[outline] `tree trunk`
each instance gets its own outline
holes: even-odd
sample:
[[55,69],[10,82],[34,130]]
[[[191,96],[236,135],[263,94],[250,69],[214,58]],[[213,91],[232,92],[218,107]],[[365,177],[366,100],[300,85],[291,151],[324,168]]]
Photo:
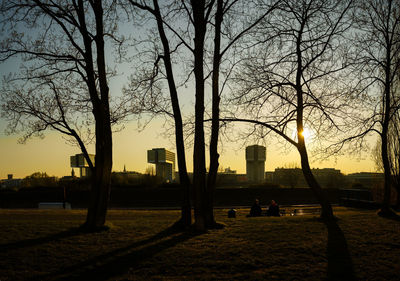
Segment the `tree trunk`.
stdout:
[[161,41],[163,45],[164,52],[163,59],[166,71],[170,95],[172,106],[175,125],[175,138],[176,142],[177,158],[179,173],[180,185],[182,188],[183,199],[181,209],[181,219],[178,221],[184,226],[191,226],[191,214],[190,191],[190,181],[188,176],[186,164],[185,149],[183,131],[183,125],[179,102],[172,66],[170,54],[170,49],[168,40],[163,27],[163,22],[159,7],[157,0],[153,0],[154,8],[154,15],[157,21],[157,25]]
[[297,62],[296,79],[295,88],[297,99],[296,117],[297,133],[298,140],[297,147],[301,158],[301,162],[303,174],[307,182],[320,204],[322,209],[321,216],[324,220],[330,220],[334,219],[332,207],[328,199],[324,195],[320,186],[313,175],[310,167],[309,162],[304,136],[303,112],[304,110],[303,92],[302,85],[302,79],[304,68],[303,70],[302,51],[301,47],[302,41],[302,35],[304,30],[305,23],[303,22],[300,29],[298,33],[296,45]]
[[204,43],[206,30],[205,11],[205,1],[191,0],[192,7],[195,33],[194,44],[194,61],[195,91],[195,137],[194,142],[193,171],[194,206],[195,228],[200,231],[204,231],[206,228],[206,179],[205,156],[204,123],[204,64]]
[[[396,210],[400,211],[400,157],[399,152],[400,151],[396,150],[400,148],[396,148],[395,151],[396,159],[393,161],[397,164],[393,164],[394,168],[395,167],[393,171],[394,177],[394,179],[393,184],[396,190],[397,197],[396,200]],[[397,143],[396,147],[400,146],[400,133],[397,127],[399,123],[397,123],[396,128],[396,135],[399,137],[395,140]],[[399,119],[396,118],[394,122],[399,122]]]
[[323,193],[322,189],[312,173],[309,163],[307,152],[305,145],[303,140],[298,146],[298,150],[300,154],[303,174],[305,178],[307,183],[310,187],[321,206],[321,217],[325,220],[330,220],[334,219],[332,207],[329,201]]
[[390,212],[391,190],[391,178],[390,165],[388,157],[387,140],[387,129],[383,129],[382,134],[382,158],[384,170],[384,196],[381,209],[381,212],[384,213]]
[[182,204],[181,209],[181,217],[178,223],[186,227],[190,226],[192,222],[191,206],[190,197],[191,192],[190,189],[191,186],[189,178],[186,171],[186,175],[182,174],[183,178],[187,178],[186,180],[182,180],[181,174],[179,171],[180,181],[180,185],[182,190],[183,196]]
[[388,39],[386,39],[386,47],[387,45],[386,53],[385,70],[384,68],[385,76],[385,81],[384,94],[382,100],[383,112],[384,114],[382,122],[381,143],[381,153],[384,171],[384,196],[381,209],[379,213],[382,215],[390,214],[391,212],[390,208],[391,190],[391,172],[389,159],[388,152],[388,133],[391,116],[391,52],[390,54],[391,48]]
[[106,215],[110,192],[112,161],[112,141],[111,128],[109,118],[104,117],[104,112],[101,118],[96,118],[96,149],[94,173],[92,176],[92,184],[90,196],[90,199],[85,227],[89,231],[95,231],[103,228],[106,220]]
[[[91,4],[95,18],[96,30],[95,42],[96,46],[96,60],[93,59],[92,42],[88,35],[84,37],[84,42],[87,52],[86,63],[88,79],[87,83],[93,107],[93,113],[95,120],[96,149],[94,173],[92,176],[92,183],[89,206],[86,221],[84,225],[88,231],[94,231],[104,228],[105,223],[110,192],[112,163],[112,135],[109,104],[109,91],[105,61],[104,40],[103,15],[102,0],[92,1]],[[83,5],[80,1],[82,7],[80,17],[84,23]],[[97,64],[97,74],[93,66],[95,61]],[[98,76],[98,85],[97,85],[95,77]],[[99,90],[98,94],[97,86]]]
[[181,210],[181,217],[179,222],[182,226],[187,227],[191,225],[192,220],[191,215],[190,188],[191,186],[189,177],[187,171],[186,164],[184,143],[183,136],[182,119],[176,118],[175,119],[176,146],[177,152],[178,164],[180,185],[182,189],[183,196]]
[[304,25],[303,24],[297,39],[297,46],[296,50],[297,56],[297,63],[296,84],[297,106],[296,115],[297,131],[298,141],[297,148],[299,152],[301,159],[301,163],[303,174],[307,182],[320,204],[322,210],[321,214],[321,218],[328,220],[334,219],[333,211],[330,203],[324,195],[320,186],[313,175],[310,167],[309,162],[304,136],[303,113],[304,108],[303,95],[302,83],[301,82],[303,70],[302,61],[302,52],[300,46],[301,46],[302,34]]
[[217,0],[217,9],[215,19],[214,53],[213,62],[212,85],[212,123],[211,128],[210,151],[210,166],[207,181],[207,197],[208,195],[206,215],[207,226],[212,227],[216,225],[216,222],[214,216],[214,197],[216,181],[219,164],[218,144],[219,132],[219,107],[220,103],[219,88],[219,77],[221,57],[220,53],[221,33],[221,26],[223,18],[223,0]]

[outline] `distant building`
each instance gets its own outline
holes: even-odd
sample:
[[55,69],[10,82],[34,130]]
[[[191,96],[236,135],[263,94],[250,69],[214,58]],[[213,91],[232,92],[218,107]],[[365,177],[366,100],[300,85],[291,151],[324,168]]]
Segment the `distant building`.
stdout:
[[264,181],[265,171],[266,151],[266,147],[257,145],[253,145],[251,146],[246,147],[246,172],[247,178],[249,182],[262,182]]
[[266,171],[265,174],[265,181],[268,183],[273,183],[274,177],[274,171]]
[[0,180],[0,187],[5,189],[10,188],[18,188],[20,187],[22,183],[22,179],[17,179],[13,178],[13,174],[8,174],[7,177],[7,179]]
[[[225,185],[233,186],[239,183],[240,181],[240,179],[242,183],[246,181],[246,176],[244,175],[239,175],[236,170],[232,170],[229,166],[227,169],[226,167],[223,171],[219,171],[217,174],[216,183],[217,186],[227,186]],[[243,179],[244,177],[244,180],[241,180]]]
[[[277,168],[272,176],[274,183],[294,188],[295,187],[304,187],[308,186],[308,185],[305,179],[301,168]],[[345,183],[343,174],[339,170],[332,168],[326,168],[320,169],[311,169],[312,173],[319,184],[323,187],[332,188],[334,187],[343,188]]]
[[342,174],[340,170],[332,168],[326,168],[320,169],[316,168],[318,169],[312,169],[312,172],[315,177],[320,185],[323,187],[332,188],[344,188],[345,183],[345,179],[343,174]]
[[156,176],[160,177],[161,178],[165,181],[167,182],[171,182],[175,180],[175,155],[173,152],[169,151],[164,148],[155,148],[147,151],[148,164],[149,163],[155,164],[156,168]]
[[357,186],[355,185],[362,186],[368,188],[370,188],[384,183],[384,174],[382,173],[361,172],[360,172],[358,173],[354,173],[346,175],[347,180],[351,186]]
[[296,187],[300,187],[307,186],[307,184],[305,181],[302,171],[302,169],[298,168],[276,168],[272,176],[273,182],[274,184],[278,184],[283,186],[287,186],[292,188]]
[[[80,170],[80,177],[89,177],[91,173],[90,172],[89,164],[88,163],[84,155],[85,154],[75,154],[77,155],[70,156],[70,166],[73,168],[79,168]],[[95,155],[91,154],[89,154],[89,157],[94,166],[95,163]]]

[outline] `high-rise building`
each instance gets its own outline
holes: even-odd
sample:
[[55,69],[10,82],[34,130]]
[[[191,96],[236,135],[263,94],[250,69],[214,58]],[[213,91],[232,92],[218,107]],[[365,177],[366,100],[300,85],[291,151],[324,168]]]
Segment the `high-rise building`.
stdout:
[[[91,173],[90,172],[90,168],[88,163],[84,155],[85,154],[75,154],[77,155],[70,156],[70,166],[73,168],[79,168],[80,170],[80,177],[89,177]],[[94,166],[95,163],[95,155],[91,154],[89,154],[89,157]]]
[[168,182],[172,182],[175,178],[175,155],[173,152],[169,151],[164,148],[155,148],[151,150],[148,150],[147,153],[148,163],[151,163],[156,165],[156,176],[161,177],[164,181]]
[[255,145],[251,145],[253,146],[247,146],[246,149],[246,170],[247,178],[249,182],[260,182],[264,181],[265,171],[266,152],[266,148],[263,146]]

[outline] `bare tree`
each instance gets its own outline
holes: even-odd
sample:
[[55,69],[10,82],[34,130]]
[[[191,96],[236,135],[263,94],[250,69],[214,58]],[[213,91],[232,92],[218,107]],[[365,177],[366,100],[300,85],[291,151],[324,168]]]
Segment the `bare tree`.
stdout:
[[[213,206],[213,197],[218,164],[219,107],[221,96],[225,82],[220,83],[221,69],[224,55],[229,56],[229,50],[250,30],[260,22],[272,11],[275,5],[264,5],[269,7],[255,16],[245,14],[251,21],[241,23],[244,27],[232,26],[233,16],[238,13],[237,5],[245,6],[245,2],[237,1],[220,1],[189,2],[172,2],[168,5],[164,4],[163,16],[156,0],[151,5],[143,1],[128,1],[134,6],[150,12],[156,18],[158,33],[162,43],[162,53],[157,52],[158,46],[155,44],[153,58],[156,65],[147,74],[136,77],[129,90],[131,94],[138,95],[138,88],[142,97],[147,97],[146,101],[141,102],[138,107],[143,107],[154,114],[165,113],[175,118],[175,127],[176,137],[182,138],[182,151],[184,151],[181,120],[177,122],[175,113],[178,112],[180,117],[179,105],[177,98],[170,52],[180,53],[182,57],[186,56],[188,61],[184,61],[189,67],[184,84],[188,83],[193,75],[195,80],[196,96],[194,131],[194,182],[195,224],[198,229],[212,228],[218,226],[214,219]],[[205,93],[208,78],[211,77],[211,90],[212,94],[210,152],[210,167],[208,177],[205,173],[205,147],[206,141],[204,136]],[[170,101],[173,107],[173,112],[169,113],[164,104],[165,100],[162,95],[162,87],[159,77],[167,79],[170,96]],[[160,61],[164,64],[165,72],[160,74]],[[212,50],[207,49],[207,41],[212,46]],[[186,47],[185,51],[177,50],[182,46]],[[178,155],[179,153],[178,142],[176,138]],[[194,46],[190,42],[194,37]],[[170,47],[174,41],[175,48]],[[224,19],[228,19],[224,27]],[[175,99],[177,105],[174,110]],[[210,36],[213,31],[213,38]],[[170,23],[174,20],[178,22]]]
[[[229,66],[225,71],[227,74],[221,88],[220,86],[221,66],[224,57],[231,55],[235,56],[235,53],[231,54],[228,53],[235,45],[239,41],[244,39],[258,25],[262,22],[267,20],[267,18],[278,6],[281,1],[262,1],[256,4],[261,12],[253,17],[245,23],[244,28],[237,29],[230,27],[228,23],[223,27],[224,19],[228,18],[228,22],[231,20],[237,10],[234,4],[240,4],[240,1],[217,0],[214,18],[214,48],[212,58],[212,79],[211,84],[212,90],[211,135],[209,149],[210,166],[207,181],[207,195],[208,195],[206,215],[207,224],[211,226],[217,226],[214,216],[213,205],[213,201],[219,162],[218,144],[220,132],[220,107],[221,97],[226,80],[229,76],[229,73],[233,71],[233,66]],[[250,5],[254,4],[246,1],[246,5]],[[220,43],[222,40],[228,43],[225,44]],[[232,34],[229,36],[222,36],[225,34]],[[230,13],[233,9],[234,13]]]
[[[191,223],[190,180],[187,171],[185,152],[182,115],[179,101],[177,88],[171,55],[173,51],[170,41],[167,37],[164,20],[166,20],[161,12],[158,0],[153,0],[151,5],[144,1],[139,1],[127,0],[132,6],[150,13],[155,18],[158,35],[162,45],[162,53],[158,53],[156,47],[157,57],[155,58],[153,71],[149,73],[144,72],[145,76],[138,79],[132,77],[130,87],[126,89],[126,93],[131,96],[141,95],[140,99],[134,98],[136,100],[145,100],[141,105],[136,104],[134,110],[138,110],[141,112],[150,112],[156,115],[163,113],[173,117],[175,126],[175,137],[180,183],[183,189],[183,200],[181,208],[181,217],[179,224],[190,227]],[[165,71],[165,75],[163,78],[167,79],[170,100],[166,102],[162,101],[161,90],[158,82],[159,76],[160,60],[162,60]],[[170,102],[172,109],[172,114],[166,107]]]
[[[355,43],[356,55],[355,60],[357,68],[355,72],[360,73],[358,86],[362,89],[361,99],[360,103],[370,110],[362,114],[363,122],[355,136],[346,139],[346,141],[363,138],[373,132],[377,133],[380,139],[381,146],[379,150],[385,179],[384,186],[384,198],[380,214],[383,215],[391,215],[390,204],[391,184],[392,180],[391,171],[391,149],[389,140],[396,129],[395,120],[399,105],[398,97],[394,96],[398,77],[400,48],[400,19],[399,14],[400,2],[396,0],[369,0],[362,3],[358,3],[354,15],[357,31],[355,34]],[[370,104],[365,106],[365,100],[372,100]]]
[[[388,155],[390,167],[392,185],[396,190],[397,195],[396,202],[396,207],[400,209],[400,119],[399,112],[396,112],[391,121],[388,132]],[[378,170],[380,171],[384,171],[383,166],[382,156],[381,147],[382,149],[381,139],[378,139],[375,147],[372,152],[372,157]]]
[[[199,127],[203,128],[203,117],[200,126],[196,126],[194,156],[194,190],[193,195],[189,193],[189,180],[186,173],[185,150],[183,131],[183,125],[177,91],[179,84],[175,82],[176,77],[173,62],[173,54],[179,56],[181,52],[176,51],[183,46],[187,49],[183,51],[188,58],[188,74],[184,74],[187,78],[182,84],[187,84],[194,72],[196,84],[195,94],[197,118],[204,113],[204,60],[203,55],[207,23],[207,19],[201,19],[207,9],[208,18],[213,6],[213,2],[206,5],[205,1],[191,3],[175,1],[163,3],[163,10],[159,6],[159,1],[128,1],[129,4],[150,14],[156,25],[156,33],[151,33],[152,38],[140,39],[139,55],[141,60],[149,57],[136,75],[132,76],[131,81],[125,92],[133,97],[133,108],[140,113],[151,113],[152,117],[164,114],[175,119],[175,138],[178,156],[178,163],[181,183],[186,188],[181,221],[186,225],[190,224],[191,218],[190,196],[192,195],[194,200],[195,225],[199,229],[205,229],[204,211],[205,189],[205,155],[204,130],[199,133]],[[168,99],[163,94],[163,80],[167,81],[169,92]],[[152,51],[144,50],[143,45],[151,46]],[[158,36],[159,40],[154,40],[154,35]],[[167,107],[172,106],[172,113]],[[195,38],[193,47],[192,38]]]
[[[14,57],[22,60],[23,66],[19,75],[4,83],[8,87],[7,96],[3,96],[2,102],[11,123],[9,128],[12,132],[19,129],[26,130],[26,137],[41,133],[49,127],[76,139],[92,170],[91,194],[86,221],[83,227],[90,232],[104,227],[110,190],[110,182],[112,163],[112,139],[111,122],[113,118],[110,113],[110,99],[108,81],[109,72],[106,65],[105,40],[107,36],[119,43],[114,34],[116,27],[113,1],[90,0],[56,1],[24,0],[26,1],[2,1],[0,10],[2,15],[2,32],[8,36],[2,40],[0,61],[4,62]],[[90,126],[90,119],[86,119],[91,113],[93,117],[95,144],[95,163],[91,163],[84,142],[73,125],[88,120],[87,126]],[[77,113],[84,113],[82,118],[77,118]]]
[[348,65],[346,50],[343,45],[343,34],[351,27],[347,17],[350,7],[351,1],[328,1],[318,0],[296,1],[287,0],[282,2],[271,21],[261,26],[257,31],[244,58],[243,67],[235,79],[238,86],[237,95],[233,101],[241,106],[242,110],[237,110],[230,118],[222,118],[223,121],[245,122],[263,128],[261,132],[263,137],[273,132],[298,150],[301,160],[301,166],[306,181],[314,193],[322,208],[321,217],[328,220],[334,218],[331,205],[311,171],[304,130],[311,130],[317,136],[322,138],[331,136],[340,128],[339,119],[346,110],[347,106],[344,100],[346,93],[341,87],[340,82]]
[[37,79],[31,79],[36,81],[22,86],[17,83],[18,79],[5,79],[2,89],[2,117],[8,121],[7,133],[24,133],[19,142],[24,143],[33,136],[44,137],[44,132],[48,129],[52,129],[71,138],[66,140],[68,141],[77,144],[85,156],[91,170],[95,167],[89,156],[86,146],[92,142],[93,136],[91,129],[93,122],[87,107],[79,103],[76,99],[82,98],[82,94],[79,90],[79,84],[71,84],[71,80],[53,76],[54,77],[41,77]]

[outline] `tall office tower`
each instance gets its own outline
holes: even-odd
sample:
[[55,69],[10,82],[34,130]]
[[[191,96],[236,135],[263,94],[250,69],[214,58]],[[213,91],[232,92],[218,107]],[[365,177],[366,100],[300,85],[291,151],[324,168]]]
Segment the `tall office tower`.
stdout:
[[266,150],[265,146],[253,145],[251,146],[246,147],[246,172],[248,181],[253,182],[260,182],[264,181],[265,173]]
[[156,176],[157,176],[161,177],[164,181],[169,182],[173,181],[175,178],[175,155],[174,153],[163,148],[155,148],[151,150],[148,150],[147,153],[148,163],[152,163],[156,165]]

